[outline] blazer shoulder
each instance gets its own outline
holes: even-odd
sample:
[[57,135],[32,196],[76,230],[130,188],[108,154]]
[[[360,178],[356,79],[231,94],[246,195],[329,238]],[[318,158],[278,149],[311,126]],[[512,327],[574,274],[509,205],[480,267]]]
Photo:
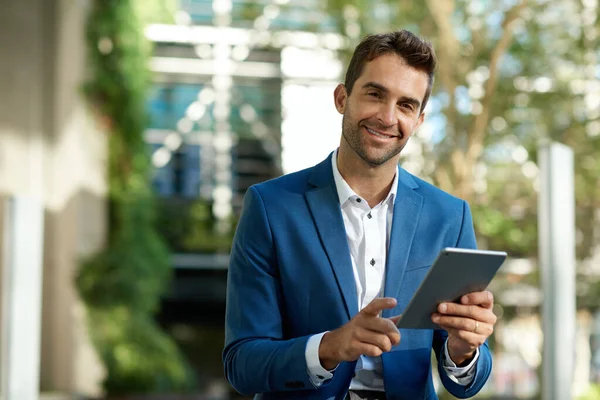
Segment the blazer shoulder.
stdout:
[[263,182],[252,185],[251,187],[259,193],[263,197],[280,196],[292,193],[304,193],[307,189],[309,177],[314,167],[286,174]]

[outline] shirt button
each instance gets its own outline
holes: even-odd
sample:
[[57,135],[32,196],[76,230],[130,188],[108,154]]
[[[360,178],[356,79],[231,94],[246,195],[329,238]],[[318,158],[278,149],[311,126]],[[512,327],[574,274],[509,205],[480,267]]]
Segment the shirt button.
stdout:
[[359,197],[358,199],[357,197],[356,202],[360,203],[362,201]]
[[374,266],[376,262],[374,259],[371,259],[370,264],[372,266]]
[[367,217],[369,218],[367,219],[371,219],[372,217],[371,213],[368,213]]
[[325,377],[321,375],[317,375],[316,377],[321,380],[325,379],[323,378]]

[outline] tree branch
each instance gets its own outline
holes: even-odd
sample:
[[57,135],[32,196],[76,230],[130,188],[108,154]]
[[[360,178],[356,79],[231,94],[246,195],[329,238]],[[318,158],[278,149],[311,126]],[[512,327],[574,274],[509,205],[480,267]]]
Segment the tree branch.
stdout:
[[437,27],[439,44],[436,51],[438,58],[438,74],[443,85],[448,93],[450,102],[449,107],[449,112],[447,116],[449,124],[455,124],[455,90],[457,86],[456,73],[455,69],[460,52],[460,45],[452,27],[451,18],[455,8],[455,4],[454,0],[426,0],[427,7]]
[[514,23],[518,18],[521,12],[526,6],[527,0],[523,0],[506,12],[503,24],[503,33],[492,52],[489,65],[489,78],[486,83],[484,96],[482,100],[482,112],[476,116],[468,133],[468,144],[466,158],[468,162],[473,162],[478,158],[482,151],[486,128],[489,120],[491,104],[498,84],[498,76],[499,62],[511,43],[513,36]]

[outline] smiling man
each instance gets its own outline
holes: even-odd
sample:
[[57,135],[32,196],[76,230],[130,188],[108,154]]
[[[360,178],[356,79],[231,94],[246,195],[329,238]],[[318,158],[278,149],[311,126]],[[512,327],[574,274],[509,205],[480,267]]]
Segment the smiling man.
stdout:
[[455,397],[473,397],[487,381],[491,370],[491,355],[486,342],[494,327],[493,298],[489,292],[470,293],[457,304],[442,304],[432,318],[443,330],[397,330],[394,317],[402,313],[440,250],[446,247],[476,248],[469,205],[408,173],[398,165],[401,151],[424,119],[423,112],[432,88],[436,59],[431,45],[406,30],[367,36],[356,48],[344,80],[334,91],[335,108],[343,115],[341,144],[326,160],[311,168],[256,185],[248,190],[233,245],[228,280],[225,348],[223,354],[226,377],[237,391],[263,399],[437,399],[431,376],[431,350],[435,351],[441,382]]

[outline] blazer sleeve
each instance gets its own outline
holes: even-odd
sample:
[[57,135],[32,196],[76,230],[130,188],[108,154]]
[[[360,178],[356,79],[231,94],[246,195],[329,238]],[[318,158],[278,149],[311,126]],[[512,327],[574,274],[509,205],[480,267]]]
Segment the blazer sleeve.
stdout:
[[[445,388],[454,396],[458,398],[467,398],[475,396],[482,388],[489,378],[492,368],[492,359],[490,350],[487,341],[480,348],[480,354],[475,367],[476,368],[474,377],[471,383],[465,386],[456,383],[449,378],[442,365],[442,351],[448,335],[446,331],[438,329],[434,331],[433,348],[438,361],[438,370],[441,381]],[[457,242],[455,247],[460,248],[476,249],[477,247],[472,218],[469,205],[463,200],[462,221]]]
[[233,242],[228,273],[226,314],[225,319],[225,347],[223,353],[223,360],[226,378],[235,390],[246,396],[265,392],[314,389],[308,374],[305,356],[305,349],[309,336],[284,339],[283,326],[281,285],[279,276],[273,236],[270,227],[267,212],[259,190],[254,186],[249,188],[245,196],[241,215]]

